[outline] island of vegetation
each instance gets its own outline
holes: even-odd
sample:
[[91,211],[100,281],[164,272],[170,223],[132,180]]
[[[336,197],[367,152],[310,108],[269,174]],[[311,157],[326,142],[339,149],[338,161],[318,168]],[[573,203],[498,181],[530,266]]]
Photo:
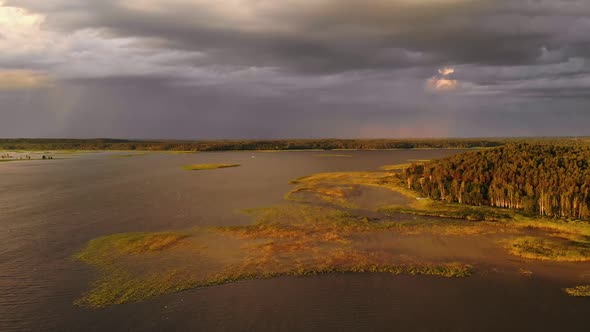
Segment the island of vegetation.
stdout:
[[[78,305],[97,307],[146,299],[150,297],[192,288],[223,284],[240,280],[329,273],[382,273],[447,277],[467,277],[473,274],[497,273],[497,265],[517,277],[533,278],[547,273],[547,263],[590,264],[590,224],[580,220],[579,202],[574,213],[561,212],[562,201],[542,211],[538,209],[541,195],[537,188],[547,181],[561,183],[549,197],[566,196],[566,183],[575,194],[587,186],[578,182],[587,171],[586,147],[522,145],[517,144],[484,151],[466,153],[438,161],[386,166],[372,172],[344,172],[315,174],[292,180],[293,189],[287,193],[283,204],[244,211],[254,217],[251,225],[199,228],[171,232],[114,234],[90,241],[75,257],[96,267],[102,272],[91,289],[77,301]],[[492,184],[525,188],[517,197],[526,196],[527,183],[532,186],[533,209],[527,210],[519,204],[492,204],[488,194]],[[590,296],[590,285],[586,285],[574,265],[560,265],[564,293],[573,296]],[[559,167],[572,167],[572,177]],[[503,191],[509,201],[510,191]]]
[[183,166],[184,171],[185,170],[193,171],[200,170],[208,170],[224,168],[229,168],[242,166],[239,164],[191,164],[193,165],[189,165]]

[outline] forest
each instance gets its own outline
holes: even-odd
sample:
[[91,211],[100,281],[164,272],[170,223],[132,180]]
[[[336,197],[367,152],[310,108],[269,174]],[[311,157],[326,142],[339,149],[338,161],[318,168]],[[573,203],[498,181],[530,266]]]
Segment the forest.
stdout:
[[256,150],[331,150],[344,149],[367,150],[402,149],[433,149],[442,148],[455,149],[488,148],[501,146],[507,144],[526,143],[537,143],[559,145],[590,145],[590,137],[564,137],[558,138],[540,137],[538,138],[449,138],[427,139],[292,139],[270,140],[136,140],[114,139],[33,139],[29,138],[11,139],[0,139],[0,150],[33,150],[37,151],[56,150],[133,150],[156,151],[223,151]]
[[347,149],[369,150],[374,149],[403,149],[426,148],[471,148],[494,147],[504,144],[503,140],[487,139],[412,139],[408,140],[402,139],[303,139],[281,140],[211,140],[193,141],[167,140],[132,140],[110,139],[0,139],[0,150],[137,150],[160,151],[224,151],[247,150],[307,150],[311,149],[322,150]]
[[590,147],[585,144],[541,144],[515,143],[492,149],[465,153],[439,160],[421,164],[415,163],[405,169],[403,174],[408,187],[430,198],[470,205],[482,205],[523,210],[525,213],[551,217],[590,220]]

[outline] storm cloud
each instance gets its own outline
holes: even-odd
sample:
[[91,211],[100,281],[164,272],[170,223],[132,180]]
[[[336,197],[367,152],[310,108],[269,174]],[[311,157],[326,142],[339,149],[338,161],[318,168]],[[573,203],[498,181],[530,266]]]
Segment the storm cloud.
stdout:
[[86,1],[78,0],[0,0],[0,136],[215,138],[481,136],[522,135],[589,135],[586,105],[590,99],[590,5],[587,0],[315,0],[169,0]]

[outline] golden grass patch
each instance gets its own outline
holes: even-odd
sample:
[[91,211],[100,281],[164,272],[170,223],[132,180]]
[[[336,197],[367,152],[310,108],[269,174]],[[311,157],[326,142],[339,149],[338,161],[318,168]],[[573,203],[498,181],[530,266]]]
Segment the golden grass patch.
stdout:
[[[247,279],[257,279],[281,276],[300,276],[327,273],[364,273],[377,272],[414,275],[429,275],[445,277],[464,277],[472,274],[472,268],[469,264],[453,263],[406,262],[402,260],[397,253],[387,250],[366,250],[356,247],[353,236],[367,232],[378,231],[381,227],[365,218],[334,209],[300,204],[285,204],[269,208],[249,210],[257,218],[254,224],[244,226],[218,227],[195,231],[195,235],[180,233],[139,233],[117,234],[92,240],[76,257],[100,269],[101,275],[90,290],[77,303],[84,306],[99,307],[132,301],[139,301],[150,297],[195,287],[214,285]],[[202,243],[208,242],[223,243],[224,252],[220,252],[221,247],[209,248]],[[202,262],[215,262],[211,265]]]
[[578,242],[563,238],[547,237],[549,238],[531,237],[522,237],[509,241],[509,249],[512,254],[521,257],[529,259],[569,262],[581,262],[590,261],[590,244],[586,242]]
[[117,234],[101,237],[90,241],[74,258],[93,264],[99,264],[110,258],[115,258],[122,255],[136,253],[140,253],[154,251],[161,251],[172,247],[180,243],[187,235],[183,233],[169,232],[163,232],[159,233],[127,233]]
[[565,288],[564,290],[568,295],[576,297],[590,297],[590,285],[580,285],[582,286],[578,286],[569,288]]
[[285,198],[292,201],[307,202],[319,201],[346,208],[356,209],[360,208],[354,201],[355,197],[359,196],[364,187],[373,187],[385,189],[395,192],[399,192],[396,187],[391,186],[390,183],[394,177],[391,173],[383,172],[339,172],[335,173],[321,173],[292,180],[290,183],[295,185],[295,188],[286,194]]
[[406,168],[412,165],[412,163],[403,163],[405,164],[386,165],[380,167],[380,170],[388,172],[402,171]]

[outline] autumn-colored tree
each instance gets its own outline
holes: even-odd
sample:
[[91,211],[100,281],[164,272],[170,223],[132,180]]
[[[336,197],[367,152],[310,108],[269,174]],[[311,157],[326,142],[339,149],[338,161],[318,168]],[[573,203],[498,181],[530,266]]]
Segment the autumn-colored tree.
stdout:
[[405,169],[404,173],[408,187],[435,199],[472,205],[486,205],[505,208],[518,209],[545,216],[590,219],[590,148],[585,145],[572,145],[534,144],[519,143],[482,151],[461,154],[424,164],[415,164]]

